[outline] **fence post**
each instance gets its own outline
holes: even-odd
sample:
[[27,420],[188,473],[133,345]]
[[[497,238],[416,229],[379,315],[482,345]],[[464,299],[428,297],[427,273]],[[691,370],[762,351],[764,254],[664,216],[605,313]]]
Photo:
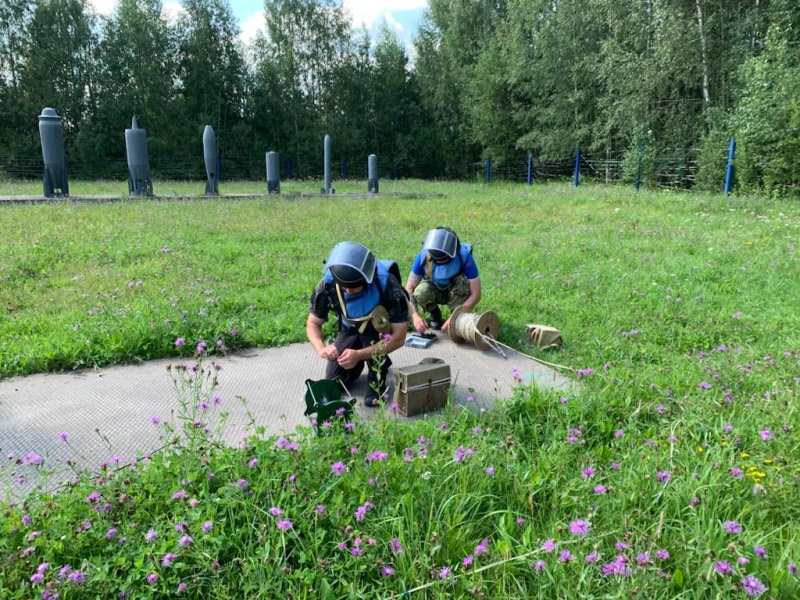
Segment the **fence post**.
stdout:
[[292,179],[292,162],[291,158],[287,158],[286,168],[287,170],[287,178],[286,176],[287,181]]
[[635,176],[634,181],[634,187],[636,192],[638,192],[640,187],[641,170],[643,147],[642,141],[640,140],[638,145],[637,152],[637,159]]
[[532,152],[530,151],[528,152],[527,163],[527,185],[531,186],[532,180]]
[[486,160],[485,169],[485,179],[487,184],[491,182],[491,158],[487,158]]
[[576,147],[575,163],[574,174],[574,187],[578,187],[580,182],[580,166],[581,152],[579,147]]
[[735,138],[732,137],[730,142],[726,172],[725,182],[724,187],[724,194],[729,195],[732,186],[733,168],[734,168],[733,164],[735,152]]
[[441,166],[441,177],[442,181],[446,180],[446,161],[442,161]]
[[347,181],[348,177],[347,176],[347,160],[343,158],[342,165],[342,177],[343,181]]
[[392,178],[393,180],[397,180],[399,179],[398,172],[398,167],[397,163],[393,163],[392,170]]

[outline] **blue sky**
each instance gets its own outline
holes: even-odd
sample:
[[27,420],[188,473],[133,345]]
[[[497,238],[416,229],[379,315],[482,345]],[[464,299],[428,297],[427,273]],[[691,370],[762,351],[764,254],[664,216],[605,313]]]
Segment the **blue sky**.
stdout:
[[[413,41],[425,7],[427,7],[427,0],[343,0],[345,6],[352,15],[355,27],[365,24],[374,35],[382,18],[397,31],[398,37],[408,47]],[[263,28],[263,0],[229,0],[233,12],[239,21],[242,29],[243,38],[250,39],[257,28]],[[110,14],[116,5],[116,0],[89,0],[99,13]],[[180,0],[163,0],[164,10],[171,15],[181,11]]]

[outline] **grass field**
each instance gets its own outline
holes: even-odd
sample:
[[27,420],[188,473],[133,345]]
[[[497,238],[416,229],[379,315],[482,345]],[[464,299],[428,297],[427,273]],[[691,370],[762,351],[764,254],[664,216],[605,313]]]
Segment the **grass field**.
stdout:
[[[474,246],[484,292],[478,311],[493,310],[501,319],[500,341],[563,367],[584,383],[580,397],[557,397],[519,382],[515,395],[490,414],[448,411],[422,422],[400,423],[387,407],[378,425],[333,423],[330,435],[263,440],[256,429],[247,448],[231,449],[215,445],[208,403],[214,390],[188,384],[179,421],[164,431],[166,440],[181,432],[183,443],[117,472],[105,464],[102,478],[81,472],[67,491],[7,508],[0,530],[0,595],[4,597],[107,597],[129,590],[135,598],[165,598],[184,590],[189,597],[389,598],[410,589],[416,598],[646,598],[799,597],[795,562],[800,558],[797,391],[800,387],[800,264],[796,250],[800,233],[800,204],[766,198],[654,192],[595,186],[473,184],[381,181],[382,197],[346,197],[366,187],[358,182],[338,184],[335,197],[163,200],[0,205],[0,377],[177,355],[176,338],[228,349],[303,341],[308,296],[321,275],[322,261],[336,241],[357,240],[407,270],[429,227],[448,224]],[[541,352],[524,341],[524,326],[532,321],[562,330],[566,346],[558,352]],[[0,463],[6,472],[29,477],[48,470],[34,454]],[[126,193],[120,185],[96,183],[72,194]],[[229,183],[222,193],[260,193],[260,184]],[[289,193],[318,193],[317,182],[293,182]],[[156,192],[188,193],[187,184],[155,183]],[[6,185],[0,182],[0,195],[40,193]],[[213,368],[204,356],[198,370]],[[211,432],[193,426],[198,417]]]

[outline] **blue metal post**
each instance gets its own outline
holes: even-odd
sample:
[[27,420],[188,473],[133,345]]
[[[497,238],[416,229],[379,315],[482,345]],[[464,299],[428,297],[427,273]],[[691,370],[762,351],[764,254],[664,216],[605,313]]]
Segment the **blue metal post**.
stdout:
[[529,151],[527,161],[527,185],[531,185],[532,181],[532,152]]
[[485,171],[486,171],[485,177],[486,179],[486,183],[490,183],[491,181],[491,158],[487,158],[486,161]]
[[581,155],[580,148],[576,147],[575,163],[574,176],[574,186],[578,188],[580,181],[580,161]]
[[725,195],[729,195],[731,188],[732,184],[733,172],[734,165],[733,164],[735,153],[735,138],[731,137],[730,143],[724,188]]
[[286,166],[287,170],[287,175],[286,179],[291,181],[292,175],[292,163],[291,158],[287,158],[287,162]]

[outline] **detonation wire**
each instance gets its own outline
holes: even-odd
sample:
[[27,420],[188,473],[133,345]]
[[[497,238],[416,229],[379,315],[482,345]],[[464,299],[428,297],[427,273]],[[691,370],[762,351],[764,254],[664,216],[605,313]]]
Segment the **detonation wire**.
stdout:
[[529,358],[541,364],[552,367],[566,370],[574,372],[578,370],[572,367],[547,362],[530,355],[515,349],[514,348],[496,340],[495,341],[497,344],[505,347],[521,355]]
[[[471,571],[469,571],[469,574],[476,574],[488,569],[511,562],[523,559],[541,552],[541,550],[537,549],[522,555],[495,562]],[[423,590],[441,583],[440,581],[433,581],[402,592],[402,593],[390,596],[387,600],[393,600],[399,598],[409,597],[412,593]]]
[[[548,362],[522,352],[497,340],[488,330],[493,328],[498,330],[499,324],[494,313],[488,312],[483,314],[463,312],[459,312],[455,314],[456,319],[454,325],[456,335],[475,344],[476,338],[479,335],[483,342],[506,358],[508,358],[506,354],[501,350],[500,346],[527,357],[543,365],[564,370],[575,372],[575,368]],[[479,329],[479,324],[482,320],[486,322],[487,326],[487,334],[482,333]]]

